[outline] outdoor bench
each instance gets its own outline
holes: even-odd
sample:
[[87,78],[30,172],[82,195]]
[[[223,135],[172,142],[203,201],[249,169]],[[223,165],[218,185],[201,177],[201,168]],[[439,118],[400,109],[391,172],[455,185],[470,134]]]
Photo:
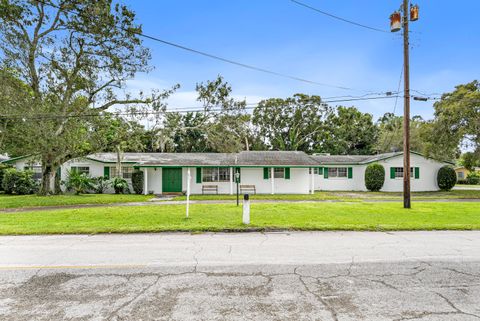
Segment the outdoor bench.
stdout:
[[254,193],[252,194],[256,194],[256,189],[255,185],[240,185],[240,193],[248,192],[249,191]]
[[214,193],[218,194],[218,185],[202,185],[202,194],[204,194],[206,192],[216,192]]

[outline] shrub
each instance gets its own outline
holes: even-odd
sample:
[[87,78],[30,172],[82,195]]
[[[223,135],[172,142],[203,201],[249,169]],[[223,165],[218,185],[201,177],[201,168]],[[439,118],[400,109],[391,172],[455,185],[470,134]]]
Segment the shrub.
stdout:
[[66,183],[65,181],[66,189],[69,191],[74,191],[76,195],[78,195],[82,193],[86,193],[89,189],[93,189],[94,188],[93,179],[88,176],[84,173],[80,173],[77,171],[73,170],[69,171],[68,170],[68,175]]
[[11,168],[11,166],[4,164],[0,164],[0,191],[1,191],[5,190],[3,188],[3,182],[2,184],[3,180],[4,172],[9,168]]
[[385,179],[385,170],[384,168],[381,164],[375,163],[368,165],[365,172],[365,185],[368,190],[373,191],[379,191],[383,186]]
[[110,184],[110,181],[106,178],[102,176],[99,177],[93,178],[92,177],[93,189],[93,190],[95,193],[102,194],[104,193]]
[[141,194],[143,193],[144,179],[144,173],[141,171],[137,170],[132,173],[132,187],[136,194]]
[[28,170],[24,171],[19,171],[14,168],[9,168],[4,171],[2,183],[3,190],[8,194],[12,194],[23,195],[35,193],[38,189],[38,185],[33,176],[33,172]]
[[438,170],[437,177],[437,183],[440,189],[446,191],[451,190],[455,185],[457,181],[456,171],[450,166],[446,165],[442,167]]
[[472,172],[468,174],[466,180],[467,184],[474,185],[478,185],[480,182],[480,174],[476,172]]
[[112,187],[114,188],[115,194],[121,194],[130,193],[128,182],[124,179],[120,177],[114,177],[111,183]]

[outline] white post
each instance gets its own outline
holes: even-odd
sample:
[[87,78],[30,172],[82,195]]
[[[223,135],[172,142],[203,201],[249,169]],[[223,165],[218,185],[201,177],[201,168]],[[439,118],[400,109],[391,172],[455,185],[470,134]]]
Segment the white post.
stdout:
[[188,167],[187,172],[187,193],[186,198],[187,196],[186,205],[186,218],[190,217],[189,216],[189,204],[190,188],[191,172],[190,167]]
[[270,168],[271,184],[271,194],[275,194],[274,178],[274,168],[272,168],[274,167]]
[[243,207],[243,211],[242,222],[247,225],[250,224],[250,204],[249,195],[247,194],[244,195]]
[[190,171],[190,167],[188,167],[187,172],[187,219],[188,217],[188,212],[190,209],[190,177],[191,179]]
[[314,194],[315,190],[315,179],[314,168],[311,168],[311,194]]
[[144,195],[148,195],[148,168],[144,168],[143,173],[144,171]]
[[234,168],[230,167],[230,195],[233,195],[233,169]]

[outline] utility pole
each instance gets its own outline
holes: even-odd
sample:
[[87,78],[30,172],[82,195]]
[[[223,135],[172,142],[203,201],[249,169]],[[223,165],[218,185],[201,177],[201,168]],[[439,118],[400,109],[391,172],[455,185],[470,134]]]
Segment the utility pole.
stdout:
[[403,161],[404,165],[403,176],[403,190],[404,208],[411,208],[411,190],[410,181],[411,183],[410,174],[410,95],[409,72],[409,19],[408,0],[403,0],[403,34],[404,56],[404,109],[403,126],[404,134],[403,147],[404,157]]
[[418,7],[417,5],[409,7],[409,0],[404,0],[400,10],[403,14],[403,17],[399,11],[393,13],[390,17],[391,21],[391,31],[394,32],[399,31],[403,26],[403,39],[404,61],[404,105],[403,128],[404,133],[403,138],[403,198],[404,208],[411,208],[411,193],[410,148],[410,106],[409,61],[409,20],[414,21],[418,20]]

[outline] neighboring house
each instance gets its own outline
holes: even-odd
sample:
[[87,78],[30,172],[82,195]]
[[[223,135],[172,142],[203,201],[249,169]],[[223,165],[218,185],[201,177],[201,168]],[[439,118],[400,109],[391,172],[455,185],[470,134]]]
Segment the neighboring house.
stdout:
[[[455,171],[457,175],[457,179],[460,180],[465,180],[470,173],[469,169],[468,171],[465,167],[457,167],[456,166]],[[476,172],[480,172],[480,167],[475,167],[474,170]]]
[[[375,162],[382,164],[386,171],[385,183],[382,191],[403,191],[403,153],[391,153],[369,156],[337,156],[323,155],[309,156],[303,152],[289,151],[247,151],[228,154],[220,153],[124,153],[122,161],[122,175],[131,185],[131,175],[136,168],[145,173],[144,192],[157,194],[186,192],[189,173],[191,194],[213,193],[226,194],[236,194],[236,174],[239,174],[240,193],[277,194],[307,194],[319,190],[360,191],[366,190],[364,180],[365,169],[368,164]],[[109,178],[116,176],[116,153],[97,153],[83,158],[72,160],[64,164],[60,170],[62,180],[66,180],[69,171],[73,169],[93,177],[103,176]],[[438,190],[436,179],[438,169],[447,163],[433,160],[413,152],[411,157],[412,171],[412,191],[429,191]],[[32,168],[36,173],[40,165],[34,162],[32,156],[6,160],[18,169]]]

